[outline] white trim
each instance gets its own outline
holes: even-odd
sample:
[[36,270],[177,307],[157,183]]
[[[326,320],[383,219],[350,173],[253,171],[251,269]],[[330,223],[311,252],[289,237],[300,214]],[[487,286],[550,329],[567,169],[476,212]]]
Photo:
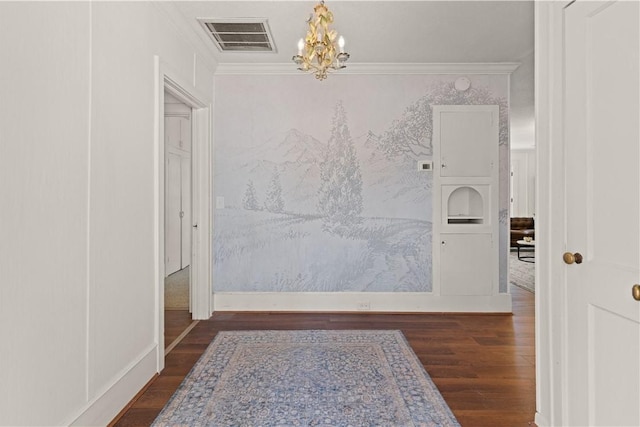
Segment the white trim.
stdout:
[[[178,100],[195,109],[206,108],[210,102],[210,98],[190,84],[192,83],[179,77],[179,74],[171,69],[169,65],[160,60],[163,73],[163,77],[164,85],[163,90],[165,89]],[[162,106],[164,110],[164,102]]]
[[193,320],[181,334],[170,344],[166,347],[164,353],[165,357],[181,342],[184,338],[199,322],[198,320]]
[[63,425],[91,426],[106,425],[125,407],[130,400],[131,391],[141,390],[153,375],[156,371],[156,363],[157,353],[161,353],[156,345],[156,343],[142,352],[138,358],[119,373],[111,383],[96,393],[97,397],[86,403],[80,412],[72,421],[63,423]]
[[[156,231],[156,237],[154,241],[156,293],[156,314],[155,337],[158,348],[164,348],[164,279],[165,275],[164,250],[165,145],[164,138],[164,94],[165,90],[193,109],[192,120],[192,154],[193,192],[197,205],[192,211],[192,221],[198,225],[198,239],[195,247],[199,250],[192,252],[192,260],[198,270],[192,268],[192,279],[196,277],[193,288],[194,292],[192,311],[193,319],[208,319],[212,311],[212,305],[210,288],[211,280],[210,253],[212,245],[210,227],[211,164],[210,159],[211,131],[211,98],[197,89],[159,57],[155,55],[154,60],[155,75],[154,150],[155,167],[154,172],[154,197],[155,201],[154,224]],[[164,352],[157,352],[157,373],[164,369]]]
[[[333,75],[350,74],[375,74],[402,75],[425,74],[512,74],[520,65],[520,63],[509,63],[399,63],[395,64],[385,63],[358,63],[348,64],[346,68],[337,71]],[[293,63],[222,63],[216,68],[215,75],[304,75],[304,73],[298,70]]]
[[[92,106],[93,98],[93,48],[93,26],[89,24],[89,29],[88,70],[88,122],[87,157],[86,159],[87,171],[86,229],[86,273],[85,318],[85,380],[85,401],[91,399],[91,387],[90,380],[91,376],[90,367],[92,342],[91,339],[91,327],[92,322],[91,309],[91,285],[92,281],[91,274],[91,223],[92,216],[91,211],[92,166],[93,140],[93,110]],[[89,1],[89,19],[93,19],[93,3]]]
[[[154,167],[154,210],[153,223],[155,232],[154,237],[154,281],[156,290],[155,295],[155,322],[154,327],[156,344],[158,348],[164,348],[164,277],[165,273],[164,232],[164,167],[159,165],[164,165],[164,86],[159,56],[154,56],[154,85],[155,89],[154,98],[154,145],[153,149]],[[161,371],[164,367],[164,356],[159,350],[156,356],[157,372]]]
[[[215,59],[215,55],[218,54],[217,50],[203,37],[200,31],[185,31],[185,28],[192,28],[189,21],[185,18],[183,13],[179,9],[173,1],[152,1],[151,4],[162,14],[164,19],[171,23],[171,29],[181,38],[188,41],[195,51],[194,55],[198,57],[212,73],[218,65]],[[197,71],[194,63],[194,70],[193,68],[194,77]],[[195,80],[193,85],[195,87]]]
[[212,281],[212,259],[213,237],[211,201],[213,192],[212,187],[212,170],[213,166],[212,155],[212,105],[210,102],[207,107],[193,110],[192,121],[192,167],[199,172],[193,176],[193,188],[192,193],[199,202],[192,212],[192,221],[198,226],[197,231],[200,236],[193,247],[198,260],[197,267],[198,286],[193,288],[194,292],[192,300],[192,314],[194,320],[205,320],[209,318],[213,310],[213,295],[211,291]]
[[564,230],[563,217],[564,165],[562,115],[563,65],[563,18],[564,8],[569,2],[565,0],[550,2],[535,2],[535,81],[536,137],[536,205],[536,256],[535,312],[536,350],[536,409],[535,422],[540,427],[566,424],[566,407],[563,402],[565,378],[563,360],[563,343],[567,341],[566,331],[563,326],[563,315],[565,300],[563,286],[559,286],[564,275],[564,269],[559,255],[563,253]]
[[[334,292],[330,293],[314,292],[215,292],[214,307],[215,311],[287,311],[312,312],[468,312],[511,313],[511,294],[502,294],[491,296],[440,296],[429,293],[420,293],[408,292],[404,293],[352,292]],[[366,310],[360,309],[363,305],[370,308]]]

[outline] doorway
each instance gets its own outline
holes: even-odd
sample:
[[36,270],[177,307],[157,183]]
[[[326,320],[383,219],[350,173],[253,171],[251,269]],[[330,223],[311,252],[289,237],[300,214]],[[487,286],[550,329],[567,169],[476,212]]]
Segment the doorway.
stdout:
[[511,284],[531,292],[535,292],[535,251],[536,247],[535,236],[535,185],[536,157],[535,148],[512,148],[510,154],[510,221],[509,280]]
[[191,284],[191,271],[192,186],[192,108],[165,90],[164,97],[164,139],[165,161],[165,236],[164,321],[165,353],[172,349],[192,323]]
[[[168,152],[165,148],[165,94],[177,100],[184,112],[190,112],[190,126],[186,126],[185,132],[190,129],[190,162],[180,162],[180,202],[183,206],[182,193],[190,194],[191,201],[183,203],[191,210],[189,215],[182,207],[179,212],[183,212],[179,227],[180,233],[190,235],[190,241],[180,238],[179,262],[179,272],[188,265],[189,290],[187,314],[176,327],[181,331],[187,323],[186,329],[172,342],[180,341],[200,319],[208,319],[212,315],[213,300],[211,278],[211,238],[212,220],[210,210],[211,189],[212,185],[211,131],[212,91],[203,91],[196,87],[188,79],[184,79],[158,56],[154,57],[156,77],[155,100],[155,146],[156,178],[155,192],[156,212],[154,223],[157,238],[154,245],[156,264],[156,321],[157,373],[165,368],[165,356],[172,349],[170,341],[165,347],[165,325],[170,325],[165,320],[165,313],[169,313],[165,308],[165,277],[170,276],[169,270],[165,271],[166,264],[165,249],[165,211],[167,167]],[[191,191],[182,190],[182,181],[189,182]],[[182,180],[183,173],[191,178]],[[185,173],[190,168],[190,174]],[[183,152],[185,143],[183,138]]]

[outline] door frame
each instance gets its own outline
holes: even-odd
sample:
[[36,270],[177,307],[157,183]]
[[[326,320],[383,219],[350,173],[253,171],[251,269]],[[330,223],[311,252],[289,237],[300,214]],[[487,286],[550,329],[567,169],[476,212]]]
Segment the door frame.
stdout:
[[192,109],[192,150],[191,154],[192,170],[192,226],[192,254],[191,285],[192,316],[194,320],[208,319],[211,315],[213,306],[213,296],[211,290],[211,276],[212,220],[211,216],[212,172],[212,94],[208,95],[198,90],[158,56],[154,56],[155,87],[154,136],[155,189],[154,193],[155,205],[154,225],[156,238],[154,244],[155,260],[156,264],[155,273],[156,302],[155,325],[156,342],[158,347],[157,369],[159,373],[164,367],[164,300],[165,256],[164,251],[165,165],[164,116],[164,94],[165,90]]
[[563,111],[562,87],[564,78],[563,55],[563,20],[564,10],[572,0],[534,2],[535,30],[535,99],[536,121],[536,204],[536,250],[535,319],[536,341],[536,410],[535,421],[538,426],[564,425],[567,415],[567,366],[565,317],[567,296],[564,285],[565,269],[561,257],[565,249],[564,196],[565,178],[564,174]]

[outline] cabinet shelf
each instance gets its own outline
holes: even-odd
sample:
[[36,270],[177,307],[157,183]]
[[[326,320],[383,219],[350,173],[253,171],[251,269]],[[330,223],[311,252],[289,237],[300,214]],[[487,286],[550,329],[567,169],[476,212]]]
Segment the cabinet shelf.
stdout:
[[450,215],[447,220],[448,224],[483,224],[485,219],[481,216],[476,216],[456,215]]
[[487,221],[485,214],[483,190],[483,186],[475,186],[463,185],[459,186],[453,185],[442,186],[445,190],[444,197],[446,197],[444,204],[443,217],[445,220],[445,224],[485,224]]
[[499,143],[499,107],[482,105],[433,105],[433,161],[438,166],[434,171],[434,218],[433,227],[434,261],[433,265],[434,281],[441,295],[449,297],[467,297],[499,298],[501,282],[499,256],[500,247],[499,230]]

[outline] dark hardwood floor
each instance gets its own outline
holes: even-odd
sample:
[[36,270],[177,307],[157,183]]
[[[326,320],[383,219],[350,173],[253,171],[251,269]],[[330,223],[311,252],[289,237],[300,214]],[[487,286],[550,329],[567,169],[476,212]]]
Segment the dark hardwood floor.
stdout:
[[202,321],[166,356],[166,367],[130,405],[129,409],[111,425],[120,426],[145,426],[151,423],[217,333],[222,330],[301,329],[398,329],[402,331],[429,374],[463,427],[481,426],[506,427],[528,426],[534,419],[535,401],[534,295],[512,285],[513,315],[453,314],[350,314],[238,313],[215,313],[208,321]]
[[165,342],[165,348],[172,344],[175,339],[177,339],[182,332],[186,330],[193,321],[191,314],[188,310],[165,310],[165,322],[164,320],[165,328],[164,336]]

